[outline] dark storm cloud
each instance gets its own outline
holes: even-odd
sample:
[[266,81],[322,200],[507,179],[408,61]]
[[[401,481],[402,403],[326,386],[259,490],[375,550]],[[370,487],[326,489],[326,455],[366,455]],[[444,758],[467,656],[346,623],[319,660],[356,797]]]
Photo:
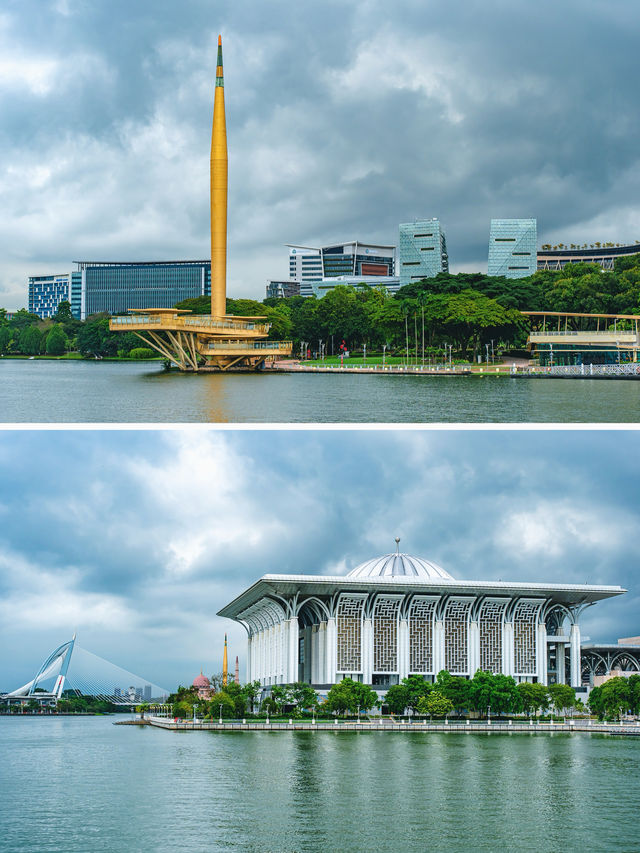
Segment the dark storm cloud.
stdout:
[[26,277],[40,270],[63,270],[77,257],[128,259],[206,256],[208,249],[208,147],[216,34],[224,33],[230,163],[230,293],[261,297],[267,277],[286,275],[285,242],[320,242],[354,238],[396,242],[398,222],[417,216],[439,216],[445,224],[453,268],[484,268],[491,216],[537,216],[541,241],[624,241],[639,238],[638,113],[634,107],[640,8],[625,2],[457,2],[290,2],[203,2],[105,2],[10,0],[0,15],[0,102],[2,302],[10,307],[25,303]]
[[219,667],[217,651],[223,633],[228,630],[234,655],[244,653],[243,629],[215,616],[216,611],[264,573],[342,574],[374,555],[391,551],[397,534],[407,552],[433,559],[457,578],[616,584],[629,588],[628,594],[595,607],[583,619],[585,633],[600,642],[638,633],[637,543],[640,526],[636,489],[640,470],[637,432],[509,431],[238,431],[222,433],[187,430],[171,432],[3,432],[0,444],[0,688],[16,683],[38,659],[77,628],[84,646],[161,684],[183,681],[201,666]]

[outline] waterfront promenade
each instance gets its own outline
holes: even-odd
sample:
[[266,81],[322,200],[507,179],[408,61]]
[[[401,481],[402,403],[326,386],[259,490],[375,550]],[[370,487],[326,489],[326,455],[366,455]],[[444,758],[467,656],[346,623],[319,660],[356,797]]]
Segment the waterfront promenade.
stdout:
[[536,722],[482,721],[431,722],[402,720],[392,721],[388,719],[361,721],[350,720],[318,721],[301,720],[255,721],[229,720],[225,721],[179,720],[164,717],[148,716],[143,719],[120,721],[115,725],[148,725],[172,731],[214,731],[219,732],[242,731],[266,731],[275,732],[296,731],[379,732],[409,733],[414,732],[470,733],[518,733],[539,734],[572,733],[576,732],[631,736],[640,737],[640,721],[617,723],[598,723],[586,720],[570,720],[563,723]]

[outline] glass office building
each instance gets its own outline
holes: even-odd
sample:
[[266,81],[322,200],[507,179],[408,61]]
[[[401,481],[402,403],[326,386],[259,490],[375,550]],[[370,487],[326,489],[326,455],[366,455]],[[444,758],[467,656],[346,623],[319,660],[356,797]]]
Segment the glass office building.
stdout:
[[488,276],[503,276],[509,278],[518,278],[530,276],[536,272],[537,264],[537,219],[491,219],[488,260]]
[[93,314],[104,312],[111,314],[123,313],[132,309],[161,308],[172,307],[181,300],[211,294],[210,260],[200,261],[116,262],[76,262],[81,276],[80,318],[84,319]]
[[416,281],[435,276],[439,273],[449,271],[445,234],[438,219],[434,218],[426,220],[417,220],[413,222],[400,224],[399,229],[399,278],[401,287]]
[[395,273],[395,265],[396,247],[362,243],[358,241],[351,241],[324,247],[310,247],[289,245],[289,278],[300,283],[300,295],[307,297],[312,296],[316,290],[315,285],[325,279],[337,277],[356,277],[364,279],[370,278],[393,277]]
[[64,301],[70,302],[73,315],[79,319],[80,317],[81,274],[77,272],[30,276],[28,286],[28,310],[42,319],[50,318],[56,314],[59,304]]

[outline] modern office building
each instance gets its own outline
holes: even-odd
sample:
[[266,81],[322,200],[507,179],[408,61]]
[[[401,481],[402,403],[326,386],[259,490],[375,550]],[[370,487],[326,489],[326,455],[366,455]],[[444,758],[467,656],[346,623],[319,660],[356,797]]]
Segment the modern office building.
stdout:
[[425,220],[417,220],[413,222],[400,224],[399,229],[399,274],[400,286],[404,286],[413,282],[434,276],[441,272],[449,272],[448,258],[445,235],[437,218]]
[[410,674],[419,674],[432,681],[443,668],[455,675],[471,678],[480,669],[512,676],[518,681],[581,685],[580,616],[584,609],[598,601],[626,592],[622,587],[587,584],[458,580],[431,561],[397,552],[366,561],[344,576],[264,575],[217,613],[241,623],[248,633],[248,681],[259,680],[265,690],[275,684],[305,681],[322,690],[348,676],[383,692]]
[[312,285],[325,279],[342,276],[363,278],[376,277],[394,277],[395,271],[396,247],[362,243],[356,240],[324,247],[311,247],[288,244],[289,254],[289,274],[291,280],[299,282],[301,296],[311,296],[314,292]]
[[299,281],[287,281],[271,280],[267,283],[266,290],[266,298],[287,298],[300,295],[301,286]]
[[181,300],[211,294],[210,260],[196,261],[179,261],[127,262],[102,262],[76,261],[81,278],[80,287],[80,320],[93,314],[104,312],[114,315],[137,309],[152,308],[171,308]]
[[613,270],[617,258],[640,254],[640,244],[624,245],[609,245],[596,243],[589,247],[585,246],[581,247],[575,246],[568,247],[560,246],[553,248],[539,249],[537,253],[537,270],[561,271],[567,264],[584,263],[591,263],[596,264],[604,270]]
[[634,363],[640,361],[640,315],[588,314],[545,311],[523,312],[531,320],[532,326],[527,343],[533,357],[538,359],[541,366],[546,367],[560,366],[607,365]]
[[56,314],[59,304],[64,301],[70,302],[73,315],[79,319],[81,318],[81,275],[78,271],[58,274],[48,274],[29,277],[28,292],[28,310],[43,319],[50,318]]
[[382,287],[390,294],[395,294],[398,290],[400,286],[400,279],[396,276],[335,276],[337,277],[325,278],[317,282],[311,282],[309,285],[313,294],[319,299],[338,286],[349,286],[359,289],[367,287]]
[[519,278],[529,276],[536,272],[537,264],[537,219],[491,219],[488,260],[488,276],[503,276],[509,278]]

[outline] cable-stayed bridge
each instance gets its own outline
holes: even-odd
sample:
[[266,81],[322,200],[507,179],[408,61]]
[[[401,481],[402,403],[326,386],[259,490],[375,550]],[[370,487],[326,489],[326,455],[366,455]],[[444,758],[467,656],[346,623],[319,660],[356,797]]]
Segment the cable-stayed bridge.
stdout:
[[151,682],[79,646],[74,633],[72,639],[59,646],[48,656],[28,683],[8,693],[0,695],[1,699],[9,702],[13,699],[21,701],[35,700],[41,703],[53,704],[62,698],[73,696],[93,697],[120,706],[128,706],[142,702],[163,701],[169,693],[167,689]]

